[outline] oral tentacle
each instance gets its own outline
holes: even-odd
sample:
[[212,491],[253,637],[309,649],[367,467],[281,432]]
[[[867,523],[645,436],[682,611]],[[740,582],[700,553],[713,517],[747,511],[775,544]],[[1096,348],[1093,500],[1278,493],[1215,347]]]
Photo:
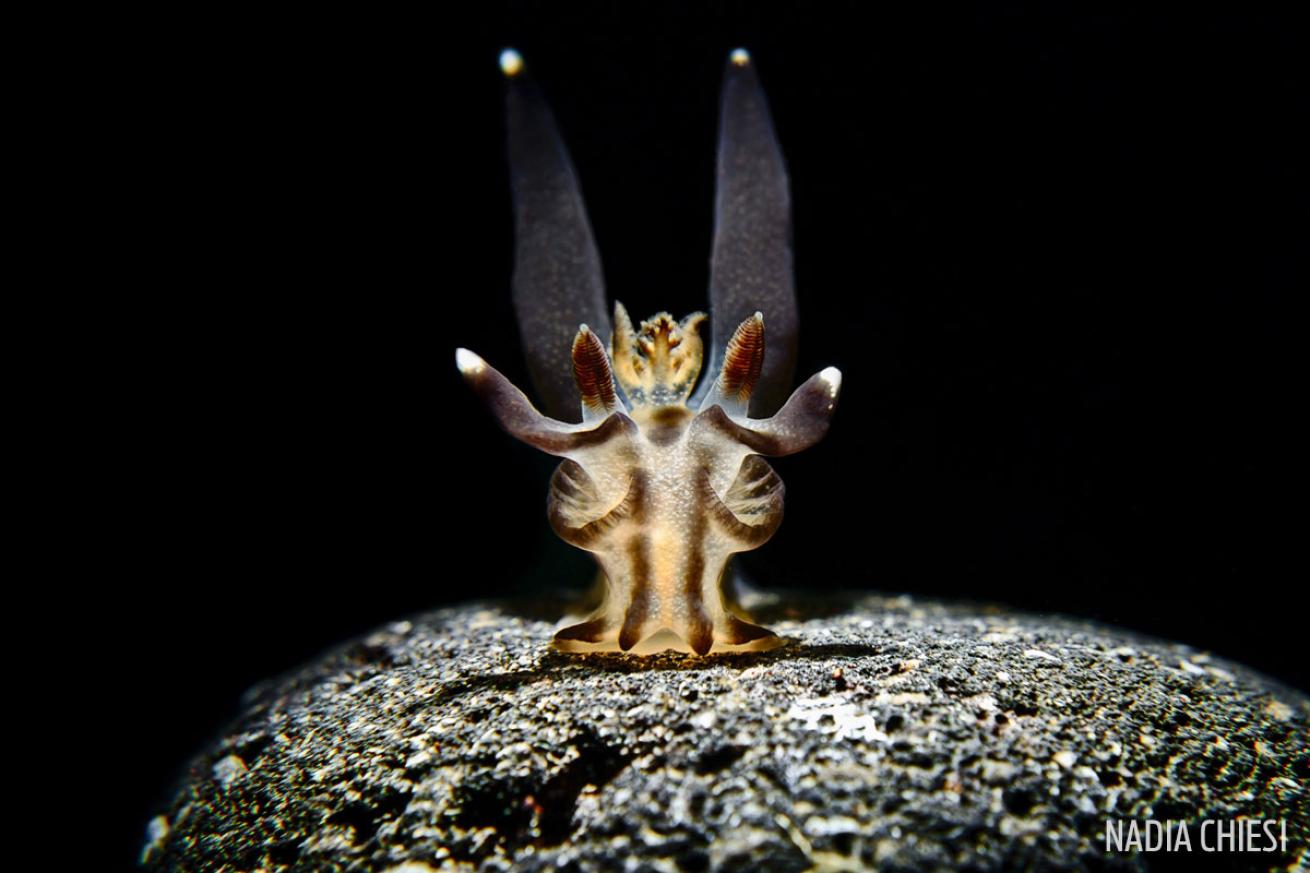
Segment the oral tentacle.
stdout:
[[782,456],[801,451],[818,442],[827,432],[840,390],[841,372],[830,366],[809,379],[796,389],[778,413],[767,419],[733,420],[720,406],[712,406],[697,415],[694,426],[701,434],[708,434],[745,447],[752,452],[769,456]]
[[615,303],[615,327],[610,348],[615,376],[625,396],[633,408],[644,407],[682,406],[690,394],[700,372],[703,352],[699,329],[707,317],[702,313],[693,313],[678,322],[669,313],[661,312],[642,322],[635,331],[623,305]]
[[456,364],[469,386],[491,412],[503,429],[516,438],[545,452],[559,456],[569,456],[597,449],[617,438],[636,436],[637,425],[623,413],[614,413],[598,423],[570,424],[544,415],[533,406],[524,393],[481,357],[466,349],[456,349]]

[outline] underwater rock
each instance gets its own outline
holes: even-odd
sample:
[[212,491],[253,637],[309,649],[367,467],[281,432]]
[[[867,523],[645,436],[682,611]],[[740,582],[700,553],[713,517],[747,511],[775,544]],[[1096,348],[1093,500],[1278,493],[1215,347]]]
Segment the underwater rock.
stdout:
[[1193,855],[1195,861],[1262,870],[1306,861],[1310,832],[1310,699],[1249,670],[1189,648],[1086,622],[902,598],[827,595],[755,611],[788,641],[771,652],[708,656],[562,655],[548,645],[557,626],[541,605],[478,604],[446,609],[392,625],[250,692],[244,715],[194,761],[169,808],[149,824],[143,864],[151,870],[542,870],[1067,869],[1138,869],[1169,858],[1105,852],[1106,819],[1282,818],[1288,827],[1285,853]]

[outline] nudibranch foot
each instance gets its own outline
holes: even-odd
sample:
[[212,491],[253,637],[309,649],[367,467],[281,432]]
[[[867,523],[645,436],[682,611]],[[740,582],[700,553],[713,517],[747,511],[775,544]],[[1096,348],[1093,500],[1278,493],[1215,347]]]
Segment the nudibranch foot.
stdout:
[[568,653],[606,653],[623,652],[636,655],[646,655],[669,651],[700,655],[767,651],[783,644],[784,640],[769,629],[753,624],[731,615],[724,616],[722,629],[711,629],[708,636],[704,634],[692,635],[681,633],[669,626],[664,626],[635,640],[626,648],[622,645],[616,627],[603,615],[562,629],[554,636],[554,646],[560,651]]

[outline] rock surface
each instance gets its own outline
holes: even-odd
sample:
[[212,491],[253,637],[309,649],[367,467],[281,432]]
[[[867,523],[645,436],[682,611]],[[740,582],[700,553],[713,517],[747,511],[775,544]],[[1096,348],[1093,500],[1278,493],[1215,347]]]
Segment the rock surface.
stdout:
[[[1310,699],[1251,671],[1189,649],[1093,624],[986,609],[860,595],[755,611],[789,642],[773,652],[719,657],[563,655],[548,648],[555,624],[510,603],[451,608],[395,624],[250,693],[247,713],[194,762],[171,807],[149,825],[143,859],[148,869],[205,871],[514,869],[518,870],[1139,869],[1166,857],[1105,853],[1106,816],[1164,819],[1250,817],[1286,819],[1288,852],[1222,856],[1223,870],[1290,868],[1310,857]],[[1174,857],[1179,869],[1207,869],[1221,856]]]

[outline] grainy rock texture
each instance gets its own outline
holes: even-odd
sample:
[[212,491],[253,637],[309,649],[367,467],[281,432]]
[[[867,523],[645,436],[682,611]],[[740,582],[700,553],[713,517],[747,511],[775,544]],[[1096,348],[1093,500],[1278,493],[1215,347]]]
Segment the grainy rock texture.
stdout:
[[989,609],[874,597],[828,598],[822,615],[802,602],[755,612],[790,641],[772,652],[720,657],[562,655],[548,648],[554,624],[509,605],[475,605],[444,610],[391,626],[251,693],[246,715],[196,760],[171,806],[148,827],[144,861],[149,869],[198,871],[551,870],[1135,869],[1163,863],[1167,856],[1106,854],[1106,816],[1169,819],[1246,816],[1287,820],[1286,854],[1167,857],[1174,869],[1268,869],[1304,861],[1310,836],[1310,700],[1261,676],[1179,645],[1139,638],[1101,626]]

